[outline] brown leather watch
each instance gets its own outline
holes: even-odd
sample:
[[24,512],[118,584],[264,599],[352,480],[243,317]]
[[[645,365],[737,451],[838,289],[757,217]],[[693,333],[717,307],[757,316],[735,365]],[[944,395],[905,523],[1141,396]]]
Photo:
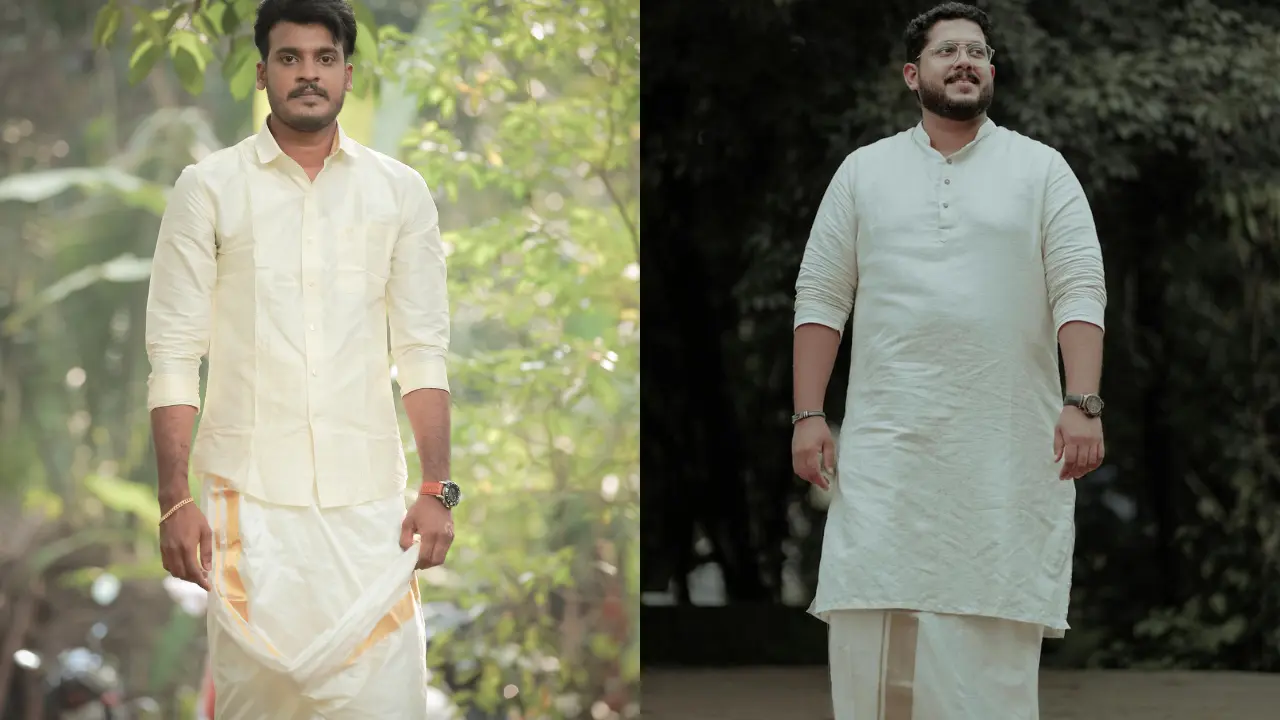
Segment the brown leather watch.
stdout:
[[455,507],[460,503],[461,497],[460,487],[455,483],[448,480],[441,482],[424,482],[421,486],[420,495],[436,497],[447,508],[451,509]]

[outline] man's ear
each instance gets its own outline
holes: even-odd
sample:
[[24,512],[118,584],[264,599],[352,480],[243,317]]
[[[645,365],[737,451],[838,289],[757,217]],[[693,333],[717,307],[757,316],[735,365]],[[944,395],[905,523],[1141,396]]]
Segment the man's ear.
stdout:
[[904,81],[910,90],[917,92],[919,88],[919,71],[918,66],[912,63],[908,63],[903,66],[903,77]]

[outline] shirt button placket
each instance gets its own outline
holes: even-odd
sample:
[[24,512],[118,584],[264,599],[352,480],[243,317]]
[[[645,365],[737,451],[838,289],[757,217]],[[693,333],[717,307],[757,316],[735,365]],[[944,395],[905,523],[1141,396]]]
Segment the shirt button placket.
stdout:
[[[321,320],[322,304],[317,287],[320,270],[318,246],[316,235],[317,219],[315,215],[315,204],[314,191],[308,187],[304,208],[302,234],[302,272],[304,285],[302,289],[303,313],[305,324],[305,338],[304,342],[306,362],[310,378],[317,379],[320,366],[319,359],[322,355],[322,324]],[[316,397],[315,392],[309,392],[309,396]]]
[[322,254],[319,247],[317,205],[313,183],[306,188],[302,228],[302,286],[304,348],[307,377],[307,406],[306,410],[311,437],[311,449],[315,472],[316,492],[321,488],[321,476],[325,463],[319,451],[323,443],[316,436],[316,423],[319,413],[325,406],[320,400],[326,396],[321,385],[327,378],[320,378],[321,360],[324,356],[322,276]]

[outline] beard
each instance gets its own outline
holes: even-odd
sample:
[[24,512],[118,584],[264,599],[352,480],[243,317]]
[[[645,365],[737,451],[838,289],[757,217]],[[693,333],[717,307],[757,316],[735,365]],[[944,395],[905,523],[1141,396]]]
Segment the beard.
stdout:
[[[977,72],[961,71],[954,74],[945,81],[935,85],[931,85],[922,81],[919,86],[918,98],[922,108],[945,119],[962,122],[972,120],[986,112],[993,100],[994,86],[990,81],[980,83]],[[947,85],[952,82],[966,79],[979,87],[977,94],[959,98],[947,96]]]
[[[298,112],[291,110],[288,95],[284,99],[268,91],[268,100],[272,116],[286,126],[295,131],[302,133],[309,133],[318,132],[330,126],[341,112],[345,99],[345,91],[341,91],[338,97],[325,112],[320,112],[320,108],[316,108],[314,112]],[[330,96],[324,90],[318,90],[323,93],[322,98],[327,100]],[[292,90],[289,95],[293,95],[297,90]]]

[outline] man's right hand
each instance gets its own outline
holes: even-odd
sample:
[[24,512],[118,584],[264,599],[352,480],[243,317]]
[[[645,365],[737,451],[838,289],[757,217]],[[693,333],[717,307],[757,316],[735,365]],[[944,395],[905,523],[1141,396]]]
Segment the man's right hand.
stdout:
[[801,478],[825,490],[829,490],[829,484],[823,474],[823,469],[832,474],[835,470],[835,449],[833,440],[825,418],[815,416],[804,419],[794,425],[792,448],[793,471]]
[[[160,542],[164,569],[176,578],[195,583],[206,590],[210,590],[208,575],[212,568],[212,534],[210,525],[201,510],[193,503],[188,503],[177,510],[160,525]],[[162,511],[166,511],[176,503],[162,504]]]

